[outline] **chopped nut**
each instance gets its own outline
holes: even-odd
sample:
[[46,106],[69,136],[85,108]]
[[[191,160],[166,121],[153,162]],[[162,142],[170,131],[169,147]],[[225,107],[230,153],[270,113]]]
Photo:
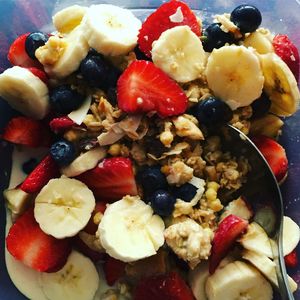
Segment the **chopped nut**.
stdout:
[[112,145],[109,148],[108,153],[113,156],[119,156],[121,151],[121,145],[117,143]]
[[181,161],[177,161],[169,167],[169,174],[167,175],[167,179],[168,183],[172,185],[172,184],[181,185],[187,182],[192,179],[193,175],[193,169],[185,164],[185,163]]
[[175,125],[176,130],[176,134],[181,137],[187,137],[193,140],[203,140],[204,138],[202,131],[201,131],[197,125],[184,115],[175,118],[172,120],[174,125]]
[[172,123],[170,122],[165,122],[164,126],[164,130],[160,135],[160,140],[162,144],[166,147],[171,147],[171,143],[173,142],[174,137],[171,131],[172,125]]

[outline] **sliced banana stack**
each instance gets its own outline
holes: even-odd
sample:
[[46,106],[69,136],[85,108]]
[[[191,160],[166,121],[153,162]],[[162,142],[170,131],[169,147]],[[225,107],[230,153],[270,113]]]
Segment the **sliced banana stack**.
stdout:
[[103,55],[109,55],[114,56],[126,54],[134,48],[137,44],[137,39],[139,31],[141,27],[141,21],[133,15],[133,14],[130,10],[107,4],[91,5],[85,16],[83,21],[85,24],[85,32],[89,45]]
[[209,300],[225,300],[242,299],[265,300],[269,300],[273,299],[273,291],[270,284],[255,268],[248,264],[240,261],[236,261],[226,265],[224,268],[219,269],[207,279],[206,286],[206,292]]
[[260,59],[265,80],[264,85],[264,91],[269,97],[272,102],[270,111],[275,114],[279,116],[289,116],[296,112],[298,108],[300,99],[300,95],[296,80],[293,74],[287,65],[283,61],[283,60],[274,53],[270,53],[268,54],[260,55]]
[[151,206],[148,205],[138,197],[125,196],[124,198],[109,205],[106,210],[99,225],[98,231],[102,245],[110,256],[125,262],[131,262],[154,255],[157,251],[164,243],[164,223],[160,216],[154,215]]
[[4,71],[0,76],[0,96],[12,107],[18,111],[29,117],[36,119],[43,119],[49,111],[50,107],[49,102],[48,88],[45,83],[36,76],[32,74],[29,70],[18,66],[15,66]]
[[37,196],[35,200],[35,205],[34,212],[35,218],[44,232],[59,239],[75,236],[78,232],[84,228],[88,222],[95,207],[95,199],[91,190],[84,184],[78,180],[67,178],[59,178],[50,180],[47,185],[43,187],[43,188]]
[[95,266],[91,260],[76,251],[72,251],[64,267],[59,271],[55,273],[40,273],[39,282],[43,292],[48,300],[66,300],[70,299],[75,300],[93,300],[99,285],[99,276]]
[[204,67],[206,62],[206,55],[203,49],[202,44],[198,36],[191,30],[189,26],[177,26],[163,32],[157,41],[153,42],[152,53],[152,59],[155,64],[172,78],[178,82],[182,82],[183,83],[191,81],[201,76],[204,71]]
[[55,14],[52,18],[53,23],[58,32],[65,34],[69,33],[76,27],[80,24],[87,10],[87,7],[76,5],[72,5],[61,10]]
[[222,47],[219,49],[214,49],[208,59],[206,70],[207,80],[209,88],[213,91],[214,95],[218,97],[230,106],[232,110],[249,105],[261,95],[263,87],[264,79],[259,60],[254,49],[241,46],[231,45]]

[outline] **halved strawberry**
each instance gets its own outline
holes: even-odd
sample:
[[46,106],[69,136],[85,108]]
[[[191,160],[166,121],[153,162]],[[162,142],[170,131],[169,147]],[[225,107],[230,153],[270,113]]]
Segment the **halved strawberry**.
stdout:
[[252,138],[252,140],[257,147],[261,152],[267,161],[275,176],[278,182],[280,182],[286,177],[288,169],[288,161],[285,150],[281,145],[274,140],[268,137],[264,136],[257,136]]
[[49,78],[48,77],[46,73],[42,70],[34,67],[32,67],[28,68],[29,72],[30,70],[32,74],[39,78],[47,85],[48,85]]
[[195,298],[191,290],[184,280],[181,278],[177,272],[171,272],[167,274],[162,274],[155,276],[148,277],[141,279],[138,283],[134,292],[133,300],[194,300]]
[[30,209],[17,219],[10,229],[6,239],[7,249],[10,254],[15,258],[31,268],[41,272],[55,272],[64,266],[71,251],[70,241],[67,239],[58,240],[51,236],[44,233],[40,228],[39,224],[35,221],[33,209]]
[[56,163],[53,159],[51,155],[47,155],[37,166],[25,179],[22,184],[21,183],[20,189],[27,193],[36,193],[38,192],[47,184],[50,179],[58,177],[60,174],[59,169]]
[[58,117],[51,120],[49,124],[51,130],[56,133],[60,133],[65,131],[65,130],[69,129],[73,126],[75,125],[74,121],[72,120],[67,116],[61,116],[63,117]]
[[231,214],[224,219],[219,225],[215,233],[212,245],[211,255],[209,261],[209,271],[212,275],[215,271],[221,261],[228,253],[236,241],[239,236],[247,229],[248,223],[247,221],[243,219]]
[[93,192],[97,200],[103,199],[108,201],[112,201],[121,199],[124,195],[137,195],[137,188],[133,172],[131,160],[129,158],[119,157],[105,159],[101,162],[93,169],[79,175],[77,178],[88,186]]
[[27,36],[31,33],[27,33],[18,37],[11,45],[9,49],[8,55],[8,59],[11,63],[12,65],[16,66],[27,67],[25,68],[34,67],[41,67],[41,64],[37,61],[30,58],[27,53],[25,49],[25,43]]
[[300,65],[299,60],[299,53],[297,48],[292,42],[287,35],[286,35],[279,34],[274,37],[273,41],[273,45],[275,52],[288,66],[294,75],[297,81],[298,81],[299,77],[299,69]]
[[145,20],[140,31],[138,36],[138,40],[139,48],[149,57],[151,57],[152,43],[160,37],[161,33],[167,30],[176,26],[180,26],[185,25],[189,26],[196,35],[200,36],[201,32],[201,28],[199,23],[195,15],[189,7],[183,2],[176,0],[172,0],[163,4]]
[[293,250],[292,252],[284,257],[285,263],[287,267],[294,268],[298,266],[298,258],[296,250]]
[[111,257],[108,255],[107,255],[105,260],[103,268],[105,277],[107,284],[111,286],[115,284],[115,282],[125,275],[125,269],[126,263]]
[[98,225],[95,224],[93,220],[94,216],[99,212],[103,214],[104,214],[105,211],[107,206],[107,201],[97,201],[96,204],[94,211],[93,211],[90,219],[88,223],[84,229],[83,230],[87,233],[91,234],[95,234],[98,228]]
[[187,109],[188,99],[181,87],[176,82],[171,79],[161,70],[152,63],[152,62],[141,60],[132,62],[120,77],[117,83],[117,87],[118,105],[120,109],[128,113],[135,113],[156,111],[160,117],[165,117],[182,114]]
[[15,117],[10,120],[4,129],[4,132],[1,138],[12,143],[24,145],[30,147],[37,147],[50,146],[51,142],[51,136],[50,132],[46,126],[40,121],[31,119],[27,117],[19,116],[20,117]]

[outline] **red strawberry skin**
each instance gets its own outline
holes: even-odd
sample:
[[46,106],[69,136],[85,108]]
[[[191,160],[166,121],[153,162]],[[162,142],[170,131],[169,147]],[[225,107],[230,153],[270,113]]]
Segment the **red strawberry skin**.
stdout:
[[[149,57],[151,57],[152,43],[160,37],[161,33],[167,30],[176,26],[180,26],[185,25],[189,26],[196,35],[200,36],[201,30],[200,25],[197,20],[195,15],[187,5],[183,2],[175,0],[172,0],[163,4],[153,13],[146,19],[141,28],[138,36],[138,40],[139,48]],[[170,15],[171,16],[177,13],[182,13],[182,20],[175,22],[171,22]]]
[[299,79],[299,65],[300,67],[299,58],[299,53],[297,48],[292,42],[287,35],[286,35],[279,34],[274,37],[273,41],[273,45],[275,52],[288,66],[294,75],[297,82]]
[[49,124],[50,128],[53,132],[58,133],[64,132],[64,131],[69,129],[73,126],[75,125],[74,121],[69,118],[70,117],[64,116],[62,117],[60,117],[52,119]]
[[93,192],[97,200],[103,200],[109,201],[120,200],[123,196],[128,195],[137,195],[137,188],[133,172],[132,164],[130,158],[118,157],[111,158],[105,159],[101,162],[93,169],[79,175],[77,178],[88,186]]
[[284,257],[285,263],[287,267],[294,268],[298,266],[298,258],[296,250],[293,250],[292,252]]
[[141,279],[137,286],[135,290],[133,299],[136,300],[194,300],[195,298],[191,290],[185,282],[179,275],[177,272],[171,272],[167,274],[162,274],[152,277],[148,277]]
[[104,214],[105,211],[107,206],[107,201],[99,201],[95,203],[97,204],[96,205],[94,211],[93,211],[90,219],[88,223],[84,229],[83,230],[88,233],[91,234],[95,234],[98,229],[98,225],[95,224],[93,220],[94,216],[99,212],[103,214]]
[[257,147],[261,152],[267,161],[275,176],[278,182],[280,182],[286,177],[288,169],[288,161],[285,150],[281,145],[274,140],[268,137],[264,136],[257,136],[252,138],[252,140]]
[[31,73],[40,79],[47,85],[48,85],[49,78],[48,77],[46,73],[42,70],[34,67],[27,68],[29,69],[27,70],[31,71]]
[[20,187],[24,192],[31,193],[36,193],[40,191],[48,182],[50,179],[54,178],[59,177],[60,174],[59,169],[56,163],[51,156],[52,155],[47,155],[37,166],[25,179],[23,183],[22,183]]
[[40,121],[35,120],[25,117],[21,116],[17,117],[11,119],[8,123],[4,129],[4,132],[1,138],[12,143],[24,145],[30,147],[37,147],[50,146],[51,142],[51,136],[50,132],[46,126]]
[[64,266],[71,251],[70,241],[67,239],[58,240],[53,237],[46,234],[40,229],[39,224],[35,221],[33,209],[30,209],[17,219],[10,229],[6,239],[7,251],[15,258],[31,268],[40,272],[55,272]]
[[164,118],[165,117],[177,115],[184,113],[187,108],[188,100],[184,92],[178,84],[170,78],[161,70],[151,62],[142,60],[132,62],[120,77],[117,83],[117,89],[118,105],[121,110],[128,113],[136,113],[156,111],[160,117]]
[[125,271],[126,263],[111,257],[108,255],[107,255],[105,260],[103,268],[105,277],[107,284],[111,286],[115,284],[121,277],[125,275]]
[[8,55],[8,59],[11,63],[12,65],[16,66],[27,67],[25,68],[34,67],[41,67],[41,64],[37,61],[34,60],[30,58],[26,52],[25,47],[25,43],[27,36],[31,33],[27,33],[18,37],[11,45],[9,49]]
[[216,269],[221,261],[228,253],[232,247],[239,236],[247,229],[248,223],[247,221],[232,214],[223,219],[223,221],[219,225],[217,229],[212,243],[212,247],[211,254],[209,262],[209,270],[210,274],[214,273]]

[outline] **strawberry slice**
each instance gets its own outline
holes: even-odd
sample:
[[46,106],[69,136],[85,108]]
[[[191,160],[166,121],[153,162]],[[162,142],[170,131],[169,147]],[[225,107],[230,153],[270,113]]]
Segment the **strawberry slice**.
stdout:
[[297,81],[298,81],[299,77],[299,53],[297,48],[292,42],[287,35],[286,35],[279,34],[274,37],[273,41],[273,45],[275,52],[288,66],[294,75]]
[[75,125],[74,121],[72,120],[67,116],[62,116],[64,117],[60,117],[52,119],[49,124],[50,128],[53,132],[58,133],[64,132],[64,131],[69,129],[73,126]]
[[228,253],[232,247],[239,236],[246,230],[249,222],[245,220],[232,214],[224,219],[219,225],[217,229],[212,243],[212,247],[211,254],[209,262],[209,270],[210,274],[214,273],[216,269],[221,261]]
[[267,161],[276,178],[278,182],[282,182],[286,177],[288,169],[288,161],[285,150],[281,145],[274,140],[268,137],[264,136],[257,136],[252,138],[252,140],[257,147],[261,152]]
[[119,260],[113,258],[108,255],[107,255],[105,260],[103,268],[105,277],[107,284],[111,286],[115,284],[121,277],[125,275],[125,269],[126,263]]
[[8,55],[8,59],[11,63],[12,65],[16,66],[27,67],[25,68],[34,67],[41,68],[41,64],[37,61],[34,60],[29,57],[25,49],[25,43],[27,36],[31,33],[27,33],[18,37],[11,45],[9,49]]
[[133,299],[136,300],[194,300],[195,298],[191,290],[184,280],[181,278],[177,272],[169,272],[171,273],[153,276],[144,278],[139,281],[135,290]]
[[39,224],[35,221],[33,209],[29,209],[20,217],[17,220],[10,229],[6,239],[7,249],[10,254],[16,259],[21,261],[26,265],[35,270],[42,272],[55,272],[62,268],[66,262],[71,250],[70,240],[66,239],[58,240],[51,236],[46,234],[40,229]]
[[298,266],[298,258],[296,250],[293,250],[292,252],[284,257],[285,263],[287,267],[294,268]]
[[161,33],[167,30],[176,26],[180,26],[185,25],[189,26],[196,35],[200,36],[201,32],[201,28],[199,23],[195,15],[189,7],[183,2],[175,0],[172,0],[163,4],[153,13],[145,20],[140,31],[138,36],[138,40],[139,48],[149,57],[151,57],[152,43],[160,37]]
[[29,67],[31,68],[27,68],[27,69],[32,72],[31,73],[40,79],[47,85],[48,85],[48,83],[49,79],[46,73],[42,70],[34,67]]
[[12,143],[24,145],[30,147],[37,147],[50,146],[51,142],[51,137],[50,132],[46,126],[40,121],[34,120],[27,117],[19,116],[21,117],[15,117],[10,120],[4,129],[4,132],[1,138]]
[[167,117],[182,114],[187,109],[188,99],[181,87],[176,82],[171,79],[161,70],[152,63],[152,62],[141,60],[132,62],[120,77],[117,83],[118,106],[122,110],[128,113],[135,113],[156,111],[160,117]]
[[93,192],[97,200],[104,199],[107,201],[112,201],[121,199],[124,195],[137,195],[137,188],[133,172],[132,164],[130,158],[118,157],[111,158],[105,159],[101,162],[93,169],[80,174],[77,178],[88,186]]
[[36,193],[38,192],[47,184],[50,179],[54,178],[59,177],[60,173],[58,167],[56,163],[53,159],[51,155],[47,155],[37,166],[25,179],[23,183],[21,184],[20,189],[27,193]]
[[99,201],[95,203],[97,204],[96,205],[94,211],[93,211],[90,219],[88,223],[84,229],[83,230],[87,233],[91,234],[95,234],[98,228],[98,225],[95,224],[93,220],[94,216],[99,212],[103,214],[104,214],[105,211],[107,206],[107,201]]

